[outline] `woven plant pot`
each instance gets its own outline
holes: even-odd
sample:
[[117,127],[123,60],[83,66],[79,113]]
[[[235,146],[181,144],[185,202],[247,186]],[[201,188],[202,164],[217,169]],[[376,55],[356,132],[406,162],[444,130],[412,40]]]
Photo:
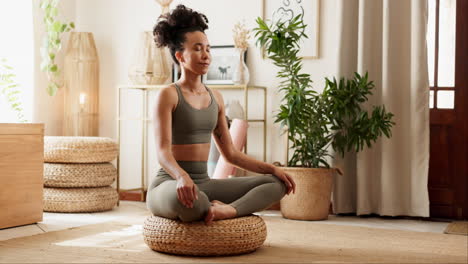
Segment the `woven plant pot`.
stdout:
[[63,163],[44,163],[44,186],[47,187],[100,187],[108,186],[112,184],[116,178],[117,174],[116,168],[110,163],[83,164]]
[[234,255],[253,252],[263,244],[267,235],[266,225],[261,217],[252,215],[250,216],[242,217],[224,220],[214,221],[212,225],[207,226],[203,221],[185,223],[180,221],[154,216],[149,216],[145,221],[143,229],[143,234],[146,244],[152,249],[156,251],[180,255],[209,256]]
[[117,203],[118,199],[117,191],[111,187],[101,187],[97,188],[44,188],[44,211],[49,212],[94,212],[111,210]]
[[109,162],[115,159],[118,153],[118,147],[115,141],[110,138],[102,137],[73,137],[51,136],[44,136],[44,161],[51,163],[100,163]]
[[335,169],[315,168],[283,167],[282,169],[292,177],[296,184],[296,192],[293,194],[287,195],[282,198],[280,202],[281,212],[284,218],[299,220],[323,220],[328,219],[329,210],[331,199],[331,194],[333,186],[333,176],[336,171]]

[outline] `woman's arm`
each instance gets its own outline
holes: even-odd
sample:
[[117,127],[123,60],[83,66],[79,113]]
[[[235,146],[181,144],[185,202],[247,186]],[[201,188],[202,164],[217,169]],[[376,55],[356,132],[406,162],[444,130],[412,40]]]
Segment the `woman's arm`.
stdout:
[[159,163],[170,176],[177,180],[182,177],[189,176],[178,164],[173,155],[171,150],[172,142],[172,112],[177,104],[177,94],[172,91],[170,86],[165,88],[161,89],[156,98],[154,113],[154,131],[157,156]]
[[225,116],[225,108],[222,96],[218,91],[214,91],[219,107],[218,120],[217,126],[213,132],[217,146],[221,153],[228,162],[237,167],[250,171],[263,174],[271,174],[277,177],[283,181],[287,188],[286,194],[295,193],[296,184],[289,174],[280,168],[273,165],[250,157],[242,152],[235,149],[230,134]]
[[158,94],[155,104],[154,117],[154,126],[157,157],[160,164],[169,175],[177,181],[177,192],[178,198],[182,204],[188,208],[192,208],[194,200],[198,199],[196,188],[194,183],[189,174],[179,166],[172,153],[172,112],[176,105],[178,100],[177,93],[169,87],[161,89],[161,90]]

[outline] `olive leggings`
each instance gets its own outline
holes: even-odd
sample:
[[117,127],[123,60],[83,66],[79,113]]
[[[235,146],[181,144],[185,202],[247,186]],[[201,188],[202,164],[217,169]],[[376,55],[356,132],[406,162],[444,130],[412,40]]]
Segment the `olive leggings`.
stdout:
[[281,180],[271,174],[256,176],[237,177],[225,179],[210,179],[207,173],[207,162],[201,161],[177,161],[179,165],[187,172],[195,183],[198,195],[198,199],[194,200],[192,208],[187,208],[178,200],[176,187],[177,183],[162,167],[148,188],[147,197],[147,207],[154,215],[172,219],[178,219],[184,222],[198,221],[204,219],[213,200],[218,200],[224,203],[229,204],[237,210],[237,217],[249,215],[254,212],[264,210],[280,200],[286,194],[286,186]]

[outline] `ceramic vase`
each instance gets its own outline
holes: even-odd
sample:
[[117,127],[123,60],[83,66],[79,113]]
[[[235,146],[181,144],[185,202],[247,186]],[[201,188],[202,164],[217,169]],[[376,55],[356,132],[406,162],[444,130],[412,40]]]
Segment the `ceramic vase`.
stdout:
[[245,119],[245,112],[242,106],[238,100],[228,100],[225,109],[226,116],[230,119],[228,120],[239,119]]
[[238,57],[236,67],[234,68],[233,77],[233,83],[237,85],[247,85],[249,81],[249,70],[245,62],[245,55],[246,51],[245,50],[237,49],[238,53]]

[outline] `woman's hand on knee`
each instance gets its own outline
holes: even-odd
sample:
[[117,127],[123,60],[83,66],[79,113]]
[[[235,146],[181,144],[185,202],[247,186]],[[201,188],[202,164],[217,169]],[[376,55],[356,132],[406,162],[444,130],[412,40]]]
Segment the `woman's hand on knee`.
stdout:
[[176,188],[179,201],[186,207],[189,208],[193,208],[193,201],[197,199],[198,199],[197,191],[196,186],[193,181],[190,177],[180,177],[177,181],[177,186]]
[[276,166],[272,174],[284,182],[287,188],[286,194],[288,195],[292,192],[295,193],[296,185],[294,181],[290,175],[288,174],[282,169]]

